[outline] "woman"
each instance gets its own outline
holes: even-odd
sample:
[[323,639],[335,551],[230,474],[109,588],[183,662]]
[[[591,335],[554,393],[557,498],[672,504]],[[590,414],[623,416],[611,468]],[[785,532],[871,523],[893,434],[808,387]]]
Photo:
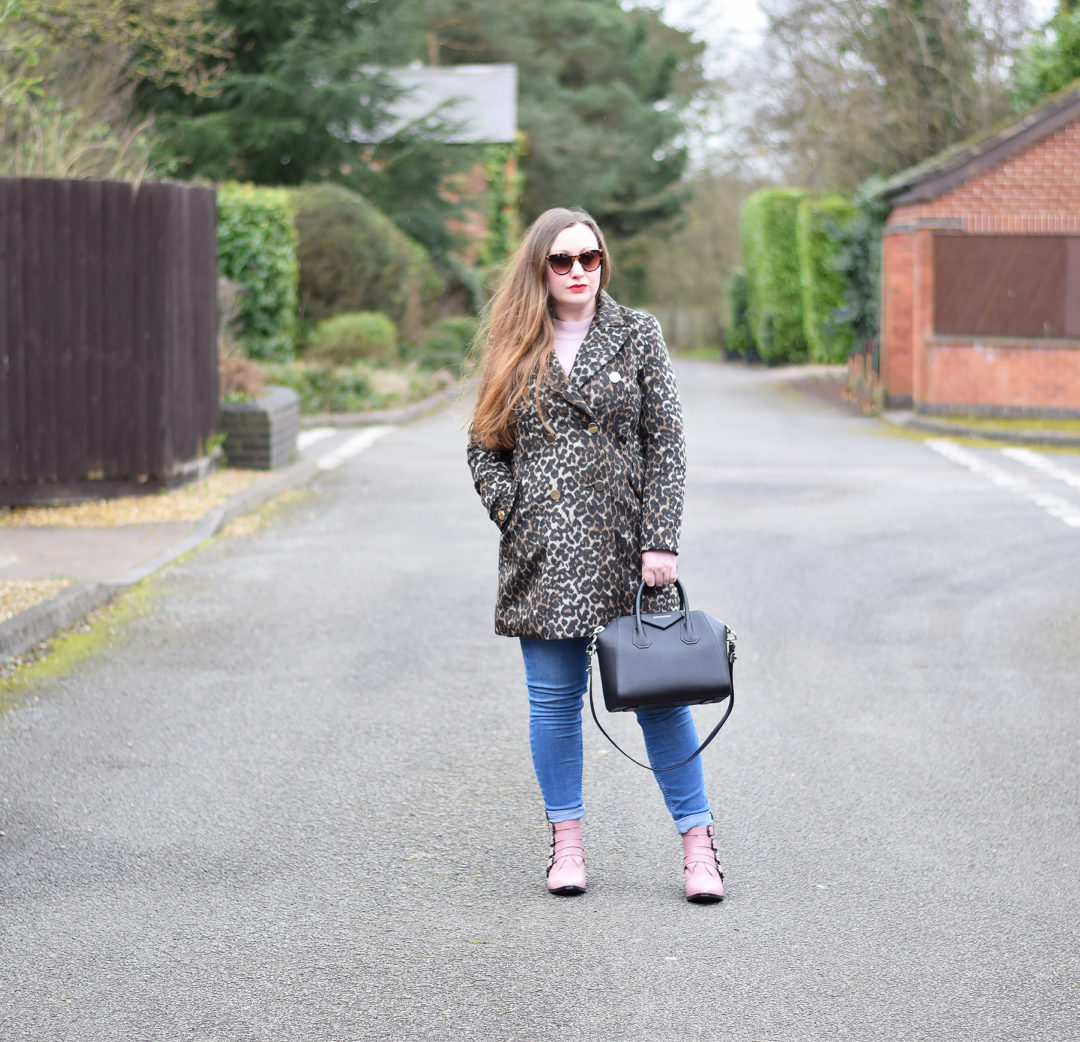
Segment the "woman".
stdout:
[[[685,470],[681,409],[676,384],[659,325],[654,317],[619,306],[604,290],[610,278],[610,260],[598,224],[584,211],[558,208],[543,213],[528,230],[493,299],[478,340],[482,353],[480,384],[470,429],[468,460],[481,501],[501,530],[495,632],[520,639],[529,701],[529,729],[532,758],[549,822],[548,890],[557,896],[584,893],[582,708],[588,680],[587,644],[595,629],[632,610],[638,583],[645,580],[647,611],[678,607],[674,589]],[[656,775],[664,799],[683,838],[686,897],[690,901],[713,902],[724,895],[700,757],[681,768]],[[688,708],[638,712],[651,764],[658,766],[678,762],[694,753],[699,740]]]

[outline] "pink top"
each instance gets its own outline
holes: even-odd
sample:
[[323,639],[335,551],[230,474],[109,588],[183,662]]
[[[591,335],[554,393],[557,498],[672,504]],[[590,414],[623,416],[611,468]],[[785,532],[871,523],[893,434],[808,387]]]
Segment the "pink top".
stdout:
[[592,315],[584,321],[570,322],[553,319],[554,331],[554,350],[565,372],[569,374],[580,346],[586,336],[592,321]]

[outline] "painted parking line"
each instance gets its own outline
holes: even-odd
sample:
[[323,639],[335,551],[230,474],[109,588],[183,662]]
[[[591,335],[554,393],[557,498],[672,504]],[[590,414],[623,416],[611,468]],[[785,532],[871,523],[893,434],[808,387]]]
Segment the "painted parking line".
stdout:
[[[1055,493],[1045,491],[1033,486],[1026,476],[1008,471],[974,452],[945,439],[931,438],[924,443],[939,454],[984,478],[994,485],[1019,495],[1070,527],[1080,530],[1080,505]],[[1051,469],[1059,470],[1071,477],[1071,473],[1046,460],[1048,467],[1036,466],[1022,458],[1018,460],[1011,453],[1008,458],[1037,470],[1044,475],[1064,481],[1062,474],[1051,473]],[[1028,450],[1008,450],[1022,453]],[[1035,457],[1041,459],[1037,454],[1031,453]]]
[[359,431],[333,450],[318,459],[317,465],[320,470],[331,470],[368,448],[385,435],[395,429],[393,425],[375,425]]
[[303,430],[299,432],[297,440],[298,448],[303,450],[331,436],[336,433],[336,429],[331,427],[317,427]]

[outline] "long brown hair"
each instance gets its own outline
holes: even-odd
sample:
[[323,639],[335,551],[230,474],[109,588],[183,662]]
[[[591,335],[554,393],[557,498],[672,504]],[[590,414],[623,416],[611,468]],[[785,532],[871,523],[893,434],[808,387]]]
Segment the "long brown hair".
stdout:
[[505,450],[513,447],[515,414],[531,382],[535,381],[535,400],[543,420],[541,396],[548,379],[554,334],[545,273],[546,259],[555,238],[566,228],[582,223],[592,231],[602,252],[600,291],[609,283],[610,263],[603,236],[595,220],[581,209],[555,208],[543,212],[528,228],[485,313],[473,347],[480,357],[480,380],[469,437],[483,448]]

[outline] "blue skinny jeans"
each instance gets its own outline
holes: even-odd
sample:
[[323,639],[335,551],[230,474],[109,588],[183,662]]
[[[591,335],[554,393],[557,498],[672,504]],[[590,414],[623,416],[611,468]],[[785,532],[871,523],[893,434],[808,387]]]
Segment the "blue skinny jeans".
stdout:
[[[551,640],[520,638],[529,698],[529,735],[533,763],[549,822],[578,819],[584,816],[582,710],[588,686],[587,638]],[[690,757],[700,742],[688,707],[638,711],[636,715],[644,737],[649,762],[654,766],[666,766]],[[713,820],[705,790],[702,762],[699,756],[679,769],[655,774],[666,805],[680,833],[694,827],[711,824]]]

